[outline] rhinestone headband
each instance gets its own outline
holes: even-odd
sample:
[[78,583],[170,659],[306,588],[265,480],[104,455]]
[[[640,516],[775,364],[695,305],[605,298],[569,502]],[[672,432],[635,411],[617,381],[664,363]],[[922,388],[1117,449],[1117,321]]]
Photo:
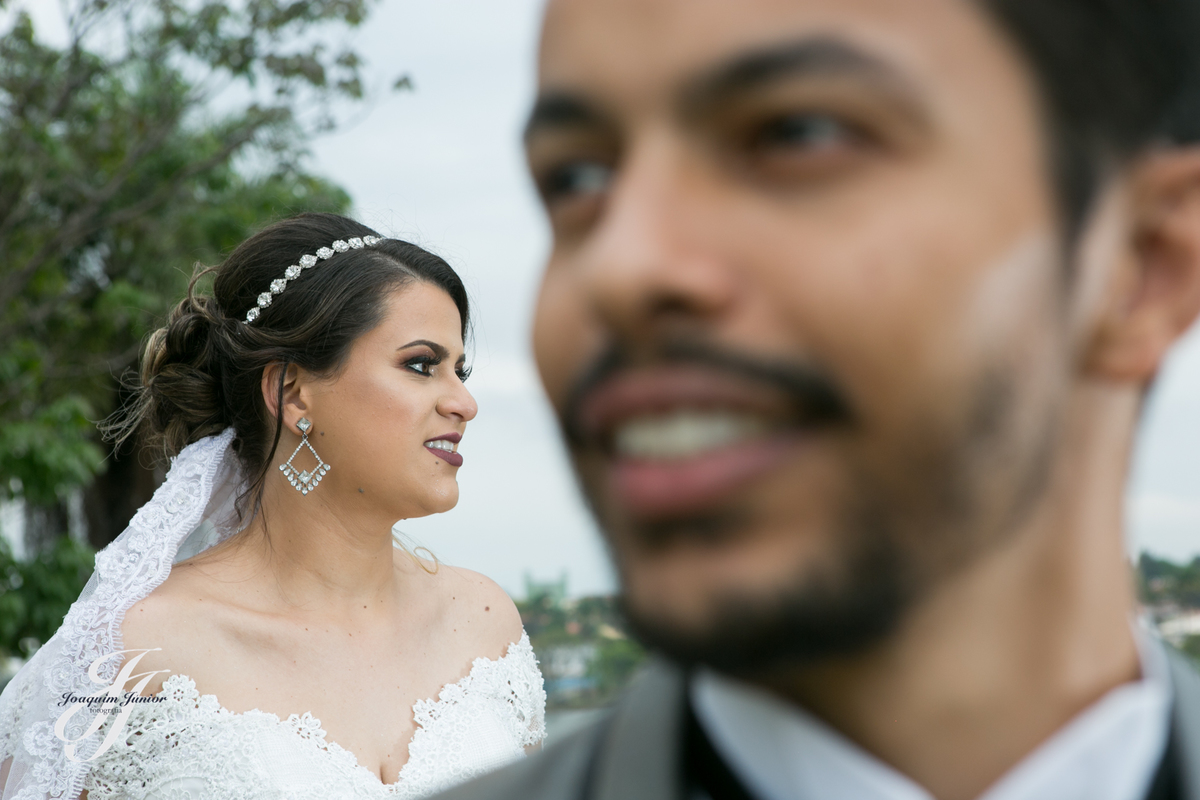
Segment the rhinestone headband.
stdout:
[[262,293],[257,297],[256,306],[251,308],[246,314],[243,324],[251,324],[258,318],[262,310],[271,304],[275,296],[283,292],[287,287],[289,281],[294,280],[305,270],[313,267],[321,260],[329,259],[335,254],[374,245],[383,240],[379,237],[368,235],[361,238],[357,237],[333,242],[331,246],[318,249],[315,254],[308,254],[301,256],[297,263],[286,268],[284,277],[273,280],[268,291]]

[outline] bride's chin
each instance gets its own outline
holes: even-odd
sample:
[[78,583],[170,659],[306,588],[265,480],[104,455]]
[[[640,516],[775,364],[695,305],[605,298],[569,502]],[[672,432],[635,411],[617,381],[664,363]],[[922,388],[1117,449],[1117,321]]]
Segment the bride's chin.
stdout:
[[459,503],[459,488],[454,478],[450,480],[438,486],[434,487],[425,505],[427,515],[444,513],[451,510]]
[[458,503],[459,498],[457,488],[455,485],[455,490],[452,497],[448,498],[443,507],[437,508],[439,509],[433,513],[443,513],[452,510]]

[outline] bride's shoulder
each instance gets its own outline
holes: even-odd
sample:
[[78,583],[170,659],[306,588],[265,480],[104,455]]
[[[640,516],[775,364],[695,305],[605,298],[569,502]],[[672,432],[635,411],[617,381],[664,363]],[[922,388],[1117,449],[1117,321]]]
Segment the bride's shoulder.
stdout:
[[192,616],[203,609],[203,603],[208,602],[211,608],[218,604],[218,597],[212,592],[212,578],[197,571],[185,563],[174,565],[164,581],[145,596],[133,603],[126,614],[126,622],[141,626],[170,626],[178,623],[181,616]]
[[204,661],[204,652],[214,649],[214,642],[223,642],[230,622],[236,615],[236,609],[220,589],[223,584],[212,575],[192,568],[183,562],[173,567],[166,579],[147,595],[132,603],[125,613],[120,626],[123,648],[131,650],[152,650],[143,657],[139,667],[153,669]]
[[436,579],[439,610],[443,625],[448,626],[452,635],[466,645],[475,655],[496,659],[506,654],[509,645],[519,642],[524,632],[522,621],[514,601],[495,581],[473,570],[441,564],[437,570]]
[[181,572],[173,570],[163,582],[145,596],[135,601],[126,612],[123,627],[127,632],[131,629],[139,630],[170,629],[184,611],[183,600],[185,594],[195,595],[194,588],[186,585],[191,583]]

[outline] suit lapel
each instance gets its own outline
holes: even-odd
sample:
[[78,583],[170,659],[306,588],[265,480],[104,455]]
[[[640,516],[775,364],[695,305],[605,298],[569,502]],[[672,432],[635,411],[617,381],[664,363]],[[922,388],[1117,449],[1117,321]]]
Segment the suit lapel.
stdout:
[[1172,746],[1169,750],[1169,760],[1175,761],[1174,768],[1180,780],[1180,797],[1184,800],[1200,800],[1200,677],[1186,657],[1171,648],[1166,647],[1172,685],[1173,699],[1171,729]]
[[[680,669],[661,659],[653,659],[616,709],[593,762],[586,800],[684,800],[681,769],[686,715],[686,681]],[[1177,778],[1170,800],[1200,800],[1200,677],[1187,658],[1166,647],[1173,690],[1171,743],[1149,800],[1157,800],[1153,792],[1161,790],[1164,772],[1172,772]]]
[[653,659],[615,710],[594,761],[587,800],[683,800],[684,792],[681,782],[682,737],[686,695],[683,671],[660,659]]

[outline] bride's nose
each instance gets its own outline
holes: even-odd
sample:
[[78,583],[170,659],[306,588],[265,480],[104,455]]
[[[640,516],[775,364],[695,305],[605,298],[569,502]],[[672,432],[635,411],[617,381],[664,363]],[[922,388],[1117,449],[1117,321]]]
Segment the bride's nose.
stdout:
[[465,422],[469,422],[476,416],[478,409],[476,401],[463,384],[459,381],[456,386],[450,389],[439,398],[437,410],[440,415],[450,418],[458,418]]

